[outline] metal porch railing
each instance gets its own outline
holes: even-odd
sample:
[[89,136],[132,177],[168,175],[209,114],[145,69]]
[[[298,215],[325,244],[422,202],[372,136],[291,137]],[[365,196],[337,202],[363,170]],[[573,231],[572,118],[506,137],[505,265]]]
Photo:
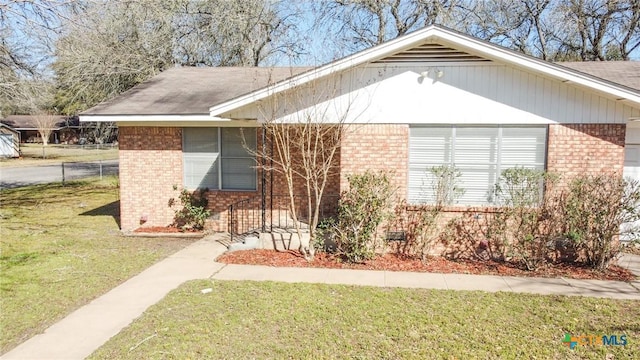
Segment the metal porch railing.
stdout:
[[[296,226],[291,209],[291,201],[289,195],[274,194],[266,197],[256,196],[250,198],[244,199],[232,204],[228,208],[228,230],[231,236],[231,242],[236,237],[256,232],[272,232],[276,229],[288,231],[293,231]],[[309,219],[308,203],[306,195],[294,195],[294,201],[297,218],[300,226],[304,228],[308,227]],[[319,220],[336,215],[339,195],[331,194],[323,196],[320,206],[319,216]]]

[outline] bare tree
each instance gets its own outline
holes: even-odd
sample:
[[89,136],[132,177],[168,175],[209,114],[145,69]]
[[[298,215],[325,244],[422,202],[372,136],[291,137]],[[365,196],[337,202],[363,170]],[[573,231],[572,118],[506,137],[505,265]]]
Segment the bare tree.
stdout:
[[[13,113],[32,113],[36,109],[47,108],[51,107],[50,98],[53,89],[50,68],[54,45],[56,40],[63,28],[63,24],[71,24],[73,15],[80,12],[88,1],[58,0],[9,0],[0,3],[0,111],[6,114]],[[35,109],[33,105],[36,101]]]
[[57,60],[53,67],[57,76],[56,106],[65,114],[75,113],[118,94],[172,66],[255,66],[270,62],[283,53],[295,54],[300,47],[293,38],[295,12],[289,12],[275,1],[253,0],[210,0],[206,1],[190,0],[144,0],[103,2],[92,4],[74,21],[56,44]]
[[455,12],[464,9],[464,0],[334,0],[315,3],[317,16],[318,26],[329,30],[331,38],[342,40],[347,49],[358,50],[378,44],[405,34],[420,27],[438,23],[448,25],[452,25],[462,17],[456,17]]
[[[321,80],[299,86],[295,90],[274,94],[262,103],[259,110],[270,145],[254,151],[259,160],[259,166],[265,171],[270,171],[282,176],[287,189],[290,215],[300,242],[300,251],[307,260],[313,260],[315,253],[314,242],[326,192],[332,181],[339,181],[339,154],[343,136],[351,125],[351,121],[358,118],[358,113],[354,106],[356,99],[352,96],[340,104],[334,98],[345,90],[340,78]],[[308,238],[304,236],[303,229],[299,215],[300,210],[305,210],[309,234]],[[301,205],[295,200],[301,196],[305,199]]]
[[245,66],[257,66],[269,61],[280,54],[299,55],[302,51],[302,46],[290,37],[297,30],[294,21],[299,14],[294,6],[288,7],[280,1],[248,0],[233,1],[223,0],[208,1],[188,1],[184,2],[174,20],[176,35],[174,43],[177,62],[184,65]]
[[359,50],[402,35],[425,25],[436,24],[444,25],[468,34],[535,56],[551,61],[566,60],[628,60],[637,56],[640,45],[640,1],[634,0],[437,0],[433,1],[411,0],[333,0],[316,3],[317,27],[329,31],[332,41],[337,41],[350,50]]
[[49,139],[52,133],[56,127],[59,118],[53,115],[43,112],[38,114],[34,117],[37,130],[41,138],[42,142],[42,150],[43,158],[46,158],[46,154],[45,149],[48,145]]
[[566,40],[567,46],[575,51],[581,60],[607,60],[612,59],[629,60],[630,54],[640,46],[640,3],[636,0],[609,0],[605,1],[587,0],[568,0],[564,7],[567,20],[577,25],[570,36]]
[[117,137],[118,129],[116,124],[112,122],[91,122],[87,123],[83,123],[83,127],[88,135],[88,141],[96,144],[101,145],[107,143],[111,141],[116,137]]

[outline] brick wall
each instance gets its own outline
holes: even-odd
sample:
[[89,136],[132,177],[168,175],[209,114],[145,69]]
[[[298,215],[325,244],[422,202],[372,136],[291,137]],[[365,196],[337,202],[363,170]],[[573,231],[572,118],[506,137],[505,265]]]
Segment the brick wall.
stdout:
[[[182,189],[183,181],[182,128],[164,127],[120,127],[119,136],[121,219],[121,226],[123,231],[131,231],[142,226],[167,226],[173,222],[174,209],[168,207],[168,202],[171,197],[177,199],[179,192],[173,190],[174,185]],[[224,191],[210,190],[207,196],[212,216],[205,226],[214,231],[227,231],[228,223],[228,205],[244,199],[255,197],[260,193],[260,175],[258,170],[258,191]]]
[[[120,150],[121,222],[123,231],[131,231],[141,226],[141,220],[145,220],[144,226],[166,226],[172,222],[174,211],[167,206],[168,199],[178,196],[173,186],[182,187],[183,175],[181,128],[169,127],[121,127],[119,135]],[[398,188],[399,199],[406,197],[409,130],[408,125],[371,124],[352,126],[346,129],[340,152],[336,158],[340,165],[340,174],[331,180],[325,194],[336,194],[348,188],[347,175],[368,170],[393,170],[392,180]],[[625,125],[613,124],[556,124],[549,127],[548,170],[569,177],[587,172],[594,173],[605,171],[622,171],[624,160]],[[258,191],[210,191],[208,197],[213,216],[207,227],[215,231],[228,231],[228,205],[241,200],[258,196],[260,192],[260,174],[258,170]],[[273,194],[287,194],[282,176],[275,174]],[[260,209],[252,209],[255,214]],[[297,191],[303,189],[297,185]]]
[[391,177],[394,185],[398,187],[398,196],[405,199],[407,190],[409,125],[371,124],[365,125],[353,125],[347,128],[341,149],[341,156],[340,191],[346,190],[348,186],[347,175],[363,172],[367,170],[379,171],[386,170],[393,170]]
[[569,178],[586,173],[595,174],[603,172],[617,172],[622,173],[624,164],[625,124],[555,124],[549,126],[549,134],[547,160],[547,168],[549,172],[561,174],[565,178]]
[[168,199],[176,196],[177,192],[173,190],[173,186],[182,187],[182,151],[181,147],[182,137],[180,128],[142,127],[119,127],[119,155],[121,226],[123,231],[130,231],[140,227],[142,222],[146,226],[165,226],[171,224],[173,217],[173,211],[168,206]]

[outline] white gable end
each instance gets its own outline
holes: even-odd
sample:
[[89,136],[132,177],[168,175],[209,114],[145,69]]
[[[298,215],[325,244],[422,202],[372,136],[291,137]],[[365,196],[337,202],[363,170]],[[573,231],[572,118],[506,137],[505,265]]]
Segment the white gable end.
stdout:
[[[513,51],[469,36],[435,26],[431,26],[328,64],[302,74],[210,108],[211,116],[234,117],[234,112],[240,111],[239,115],[252,115],[246,108],[277,94],[284,94],[302,86],[318,85],[329,81],[329,77],[346,76],[354,72],[362,72],[379,65],[386,66],[417,66],[413,71],[420,75],[428,67],[438,65],[445,67],[457,66],[462,69],[467,65],[475,66],[481,63],[485,63],[510,69],[503,72],[496,70],[496,75],[504,77],[507,81],[512,80],[511,84],[495,81],[484,72],[460,74],[459,78],[454,78],[450,75],[445,75],[437,81],[446,83],[447,77],[459,83],[464,80],[469,88],[457,85],[457,89],[483,96],[472,89],[485,87],[500,86],[501,90],[518,88],[518,95],[525,94],[524,89],[533,97],[533,106],[547,106],[553,101],[545,102],[544,97],[557,90],[556,98],[580,107],[580,109],[567,109],[563,116],[545,117],[541,107],[536,107],[534,114],[543,117],[548,121],[565,122],[588,122],[594,111],[599,114],[610,112],[619,115],[628,111],[632,107],[636,109],[640,106],[640,93],[616,84]],[[514,74],[510,79],[509,71],[516,73],[523,72],[527,76],[516,79]],[[370,84],[363,82],[359,86],[353,87],[350,91],[362,90]],[[483,78],[489,82],[474,82],[474,78]],[[618,101],[631,107],[618,108]],[[516,108],[526,110],[530,105],[526,104]],[[514,107],[515,103],[500,102]],[[351,81],[357,81],[359,77],[352,77]],[[614,122],[621,121],[617,116]],[[523,80],[522,84],[513,83]],[[493,99],[490,95],[483,98]],[[589,103],[591,110],[586,110]],[[606,118],[614,117],[607,114]],[[341,94],[347,91],[343,88]]]
[[337,122],[343,119],[351,123],[468,124],[537,124],[560,123],[625,123],[630,118],[640,116],[640,110],[609,97],[575,85],[494,62],[452,63],[427,63],[371,64],[353,69],[311,84],[305,89],[291,90],[263,100],[259,105],[252,104],[229,114],[232,118],[256,118],[263,122],[274,120],[291,123],[303,121],[309,116],[320,122]]

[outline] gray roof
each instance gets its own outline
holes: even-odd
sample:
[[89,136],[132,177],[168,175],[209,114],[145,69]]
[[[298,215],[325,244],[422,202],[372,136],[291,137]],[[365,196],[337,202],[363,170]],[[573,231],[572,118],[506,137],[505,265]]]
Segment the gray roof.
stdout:
[[640,90],[640,61],[589,61],[585,62],[561,62],[556,64],[563,66],[615,83],[637,90]]
[[[17,130],[37,130],[38,127],[37,122],[37,115],[9,115],[4,118],[0,120],[0,122],[9,126]],[[79,122],[78,118],[73,116],[57,115],[52,115],[56,121],[55,126],[52,130],[57,130],[68,127],[79,127]]]
[[211,106],[227,101],[310,69],[299,67],[175,67],[167,70],[121,94],[110,100],[97,105],[83,112],[82,115],[162,115],[166,114],[179,115],[208,115]]
[[[167,70],[106,102],[97,105],[83,112],[82,115],[208,115],[211,107],[311,69],[309,67],[176,67]],[[575,70],[640,91],[640,61],[600,61],[598,62],[562,62],[556,64]]]

